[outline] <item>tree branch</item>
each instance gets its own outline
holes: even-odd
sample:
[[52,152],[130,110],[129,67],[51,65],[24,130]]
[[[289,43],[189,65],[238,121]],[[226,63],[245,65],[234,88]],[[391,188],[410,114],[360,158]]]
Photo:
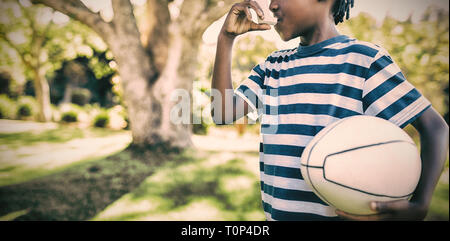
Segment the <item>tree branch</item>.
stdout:
[[32,0],[32,2],[36,4],[40,3],[52,8],[71,17],[72,18],[86,25],[92,29],[98,34],[103,37],[109,34],[111,34],[112,30],[111,24],[105,22],[98,13],[91,12],[80,0],[67,0],[63,1],[59,0]]
[[184,0],[183,4],[181,8],[180,18],[184,21],[180,23],[183,27],[184,31],[186,35],[201,35],[206,30],[208,26],[228,12],[230,9],[232,4],[236,2],[235,0],[224,0],[220,1],[216,0]]
[[168,6],[167,1],[163,0],[147,0],[147,12],[145,21],[141,23],[143,27],[141,30],[143,35],[144,44],[150,56],[153,61],[155,66],[159,73],[161,73],[166,65],[168,54],[168,47],[167,42],[170,38],[169,33],[169,28],[171,21],[170,14]]
[[208,4],[206,6],[203,13],[207,13],[207,18],[206,16],[205,21],[211,24],[213,22],[224,16],[231,8],[231,6],[237,1],[233,0],[226,0],[220,1],[208,0]]
[[116,25],[128,24],[133,23],[129,20],[131,19],[135,19],[132,5],[129,0],[112,0],[112,6],[114,13],[114,21]]

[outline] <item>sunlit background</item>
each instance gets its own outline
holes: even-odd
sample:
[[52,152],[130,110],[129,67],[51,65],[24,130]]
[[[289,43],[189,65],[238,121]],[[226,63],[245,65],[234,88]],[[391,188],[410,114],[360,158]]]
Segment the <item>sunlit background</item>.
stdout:
[[[163,148],[151,150],[128,147],[133,141],[128,108],[124,101],[123,77],[118,73],[119,63],[106,42],[91,29],[68,16],[43,5],[34,5],[28,0],[0,0],[0,220],[264,220],[260,194],[258,149],[259,145],[259,125],[244,125],[216,126],[205,120],[200,125],[193,125],[192,141],[194,148],[181,152],[172,152]],[[355,6],[351,11],[351,19],[337,27],[342,34],[378,44],[387,49],[406,76],[433,104],[448,122],[449,42],[449,2],[440,0],[355,0]],[[179,71],[178,78],[186,78],[193,82],[193,95],[198,97],[197,107],[208,112],[210,85],[218,34],[226,15],[222,15],[209,22],[195,44],[198,48],[188,60],[195,63],[188,77],[183,76],[184,70]],[[298,47],[299,39],[283,42],[274,30],[239,36],[233,50],[233,80],[235,86],[247,77],[252,67],[261,62],[274,50]],[[427,220],[448,220],[449,171],[448,162],[436,190]],[[148,6],[154,0],[131,0],[143,45],[148,40],[144,34],[149,27]],[[48,82],[50,119],[42,121],[40,102],[36,99],[35,76],[41,76]],[[85,5],[107,22],[114,21],[114,13],[110,0],[81,0]],[[183,15],[183,0],[175,0],[167,6],[171,19],[177,19]],[[407,132],[418,142],[419,137],[413,128],[406,128]],[[219,7],[226,5],[225,1],[214,1]]]

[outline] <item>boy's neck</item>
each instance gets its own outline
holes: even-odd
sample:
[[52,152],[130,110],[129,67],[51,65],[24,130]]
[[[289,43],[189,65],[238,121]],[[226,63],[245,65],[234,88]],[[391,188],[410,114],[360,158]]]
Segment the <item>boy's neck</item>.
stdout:
[[302,46],[308,46],[316,44],[332,38],[340,35],[340,34],[336,28],[334,22],[331,22],[327,21],[322,24],[320,24],[310,31],[301,36],[300,37]]

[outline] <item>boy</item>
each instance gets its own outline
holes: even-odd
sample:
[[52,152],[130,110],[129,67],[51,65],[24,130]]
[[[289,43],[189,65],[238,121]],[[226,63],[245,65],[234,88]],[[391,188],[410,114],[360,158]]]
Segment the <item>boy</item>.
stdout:
[[[271,0],[270,9],[278,20],[275,28],[284,42],[300,36],[301,42],[300,47],[290,50],[278,51],[269,56],[267,60],[254,68],[249,78],[238,87],[233,95],[226,95],[227,90],[233,89],[231,78],[231,51],[235,37],[250,31],[271,29],[269,25],[252,23],[249,8],[253,8],[262,19],[264,14],[255,1],[246,0],[233,6],[228,15],[219,36],[212,85],[212,89],[221,94],[213,96],[213,118],[217,124],[222,124],[227,120],[237,120],[249,113],[261,118],[261,128],[262,143],[260,149],[261,186],[264,211],[268,220],[338,220],[342,218],[354,220],[423,220],[426,216],[433,192],[443,168],[448,149],[448,126],[440,115],[432,108],[430,104],[405,78],[398,67],[384,49],[376,45],[356,40],[339,34],[335,26],[348,14],[354,0]],[[420,133],[423,167],[421,179],[412,199],[392,202],[374,202],[369,205],[378,214],[367,216],[357,216],[345,213],[328,206],[312,193],[304,181],[299,170],[301,154],[304,148],[318,132],[326,126],[340,119],[356,115],[372,115],[386,119],[403,128],[411,123]],[[235,101],[233,108],[225,109],[225,104],[229,101]]]

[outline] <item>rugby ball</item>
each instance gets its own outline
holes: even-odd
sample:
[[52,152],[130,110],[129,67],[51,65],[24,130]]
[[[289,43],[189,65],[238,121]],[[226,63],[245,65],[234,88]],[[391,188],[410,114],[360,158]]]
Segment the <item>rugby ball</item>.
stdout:
[[306,147],[301,158],[301,172],[304,179],[318,197],[331,206],[348,213],[356,215],[370,215],[376,213],[370,209],[370,201],[391,201],[410,198],[418,184],[421,173],[421,159],[417,147],[409,135],[397,126],[386,120],[376,117],[360,115],[343,119],[328,126],[318,133]]

